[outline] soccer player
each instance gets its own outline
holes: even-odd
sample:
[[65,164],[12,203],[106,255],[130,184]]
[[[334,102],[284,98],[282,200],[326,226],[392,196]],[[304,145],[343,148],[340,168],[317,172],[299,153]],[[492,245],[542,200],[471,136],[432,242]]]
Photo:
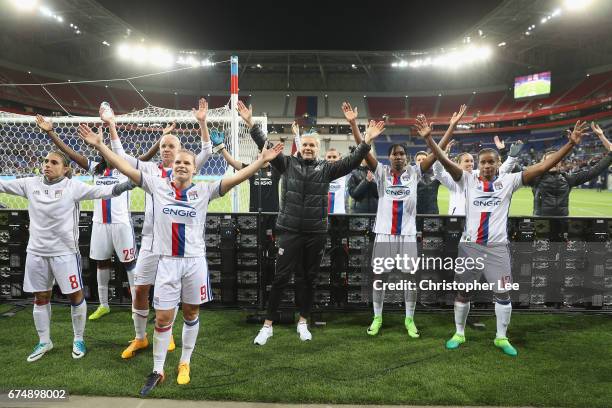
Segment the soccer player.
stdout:
[[[465,216],[465,195],[462,189],[453,179],[451,175],[447,172],[439,161],[436,161],[433,166],[434,175],[449,191],[449,205],[448,214],[451,215]],[[499,169],[499,175],[511,172],[518,161],[518,155],[523,146],[523,142],[519,140],[511,146],[508,157],[502,164]],[[470,173],[479,174],[479,170],[474,170],[474,158],[469,152],[462,152],[454,158],[455,162],[465,171]],[[450,141],[446,148],[446,153],[448,157],[454,141]]]
[[[108,301],[108,287],[112,266],[111,258],[114,251],[119,261],[123,263],[127,273],[130,289],[133,297],[133,271],[137,254],[133,228],[129,209],[130,197],[129,191],[121,196],[103,200],[95,200],[90,245],[90,258],[97,261],[97,278],[98,292],[100,304],[96,311],[89,316],[89,320],[96,320],[110,312]],[[39,128],[45,132],[59,149],[82,168],[93,174],[94,185],[113,185],[128,181],[126,177],[115,169],[110,168],[106,162],[91,161],[65,144],[54,131],[52,121],[37,114],[36,121]],[[140,157],[141,160],[147,160],[155,154],[160,144],[156,143],[146,154]],[[164,134],[172,131],[173,126],[164,130]]]
[[156,317],[153,345],[154,367],[140,393],[143,397],[164,380],[164,365],[177,305],[182,302],[184,322],[182,341],[182,354],[179,362],[177,384],[186,384],[190,382],[190,360],[197,338],[199,327],[199,306],[211,300],[212,296],[207,267],[204,236],[207,209],[209,201],[221,197],[231,189],[254,174],[265,163],[275,158],[283,149],[282,143],[269,150],[264,148],[258,159],[242,170],[217,182],[193,184],[193,177],[196,172],[195,155],[187,150],[180,150],[175,154],[171,177],[162,178],[135,168],[103,144],[101,133],[95,134],[88,127],[81,125],[79,135],[88,143],[96,148],[108,162],[145,190],[152,197],[155,221],[150,251],[158,256],[154,295],[154,305]]
[[[414,166],[408,165],[406,148],[404,144],[392,144],[388,151],[390,166],[380,164],[370,152],[366,157],[367,163],[373,174],[378,187],[378,205],[374,231],[376,235],[372,256],[372,266],[376,268],[378,263],[387,258],[395,258],[397,254],[413,259],[417,259],[416,223],[417,185],[423,172],[429,171],[435,159],[433,153],[424,157]],[[373,287],[373,300],[374,318],[366,333],[373,336],[379,333],[383,321],[382,317],[385,289],[383,285],[387,283],[390,273],[395,270],[411,275],[409,281],[414,283],[414,275],[417,271],[410,266],[405,264],[394,268],[375,272],[375,279]],[[420,336],[414,321],[414,312],[416,307],[417,289],[404,286],[404,295],[406,315],[405,320],[405,327],[410,337],[416,338]],[[361,142],[361,135],[356,122],[358,111],[345,101],[342,106],[345,117],[349,123],[356,143]],[[453,131],[467,107],[463,104],[458,113],[454,113],[450,125],[441,142],[445,145],[449,141]],[[371,121],[365,133],[371,132],[375,134],[382,131],[383,123]]]
[[[328,214],[346,214],[346,192],[347,176],[344,176],[330,182],[328,196]],[[328,149],[325,155],[325,160],[331,163],[333,163],[341,159],[341,153],[334,147]]]
[[[159,255],[152,252],[154,218],[152,197],[148,192],[145,196],[145,218],[142,231],[141,246],[134,273],[135,294],[133,298],[132,315],[135,331],[135,338],[122,353],[122,358],[127,359],[134,357],[136,351],[148,347],[149,343],[146,336],[146,326],[149,313],[148,297],[151,285],[155,282],[155,277]],[[107,118],[102,118],[109,127],[111,138],[111,146],[113,151],[123,158],[133,167],[147,174],[162,178],[169,178],[172,173],[172,165],[176,155],[181,148],[181,144],[177,136],[171,133],[164,135],[160,141],[161,163],[144,162],[126,154],[116,129],[115,119],[112,115]],[[202,98],[199,102],[198,110],[192,109],[194,116],[199,123],[202,143],[202,149],[196,158],[195,164],[197,173],[211,155],[212,149],[206,121],[208,110],[208,102]],[[174,339],[170,337],[169,352],[175,349]]]
[[[355,151],[343,159],[332,164],[318,159],[320,140],[312,135],[303,135],[300,140],[300,150],[297,156],[280,155],[270,162],[282,175],[282,202],[276,224],[278,249],[276,271],[269,296],[266,319],[263,326],[254,340],[254,344],[264,345],[273,334],[272,324],[278,317],[278,309],[283,291],[290,283],[291,278],[299,269],[299,276],[295,279],[301,283],[296,286],[296,300],[300,307],[300,317],[296,328],[301,341],[308,341],[312,339],[307,323],[314,296],[315,279],[323,256],[326,238],[325,234],[327,227],[327,196],[330,181],[348,174],[358,166],[368,152],[375,136],[366,137],[366,142],[359,145]],[[238,112],[250,130],[251,137],[260,149],[266,144],[266,138],[259,126],[255,126],[252,120],[252,110],[238,100]]]
[[86,347],[83,336],[85,327],[87,308],[82,289],[81,262],[78,244],[79,232],[79,202],[84,200],[105,199],[118,196],[132,187],[130,183],[97,186],[93,186],[71,179],[71,171],[69,158],[60,151],[53,151],[45,157],[42,168],[43,176],[28,177],[14,180],[0,180],[0,192],[25,197],[28,201],[28,212],[30,221],[23,290],[27,292],[33,292],[35,297],[33,312],[34,323],[39,336],[39,342],[27,359],[28,362],[37,361],[54,347],[50,337],[51,307],[50,303],[52,286],[57,282],[62,293],[70,298],[71,306],[71,313],[74,336],[72,351],[72,358],[77,359],[84,357],[86,353]]
[[[510,322],[512,308],[508,285],[512,283],[510,256],[508,247],[507,224],[510,202],[514,191],[527,184],[553,167],[579,143],[586,130],[586,123],[578,121],[566,144],[556,152],[548,156],[544,161],[526,168],[522,172],[497,175],[501,163],[498,152],[494,149],[482,149],[478,154],[479,175],[465,171],[457,164],[448,158],[442,149],[436,144],[431,135],[431,126],[423,115],[417,119],[416,125],[419,135],[423,137],[438,159],[465,193],[466,199],[466,215],[465,228],[459,246],[459,258],[472,259],[477,266],[467,268],[463,273],[455,272],[455,281],[463,283],[477,283],[483,273],[488,282],[494,284],[493,294],[497,324],[497,331],[494,345],[502,350],[506,355],[514,356],[518,354],[507,338],[507,328]],[[456,331],[452,338],[446,342],[446,349],[455,349],[465,342],[465,326],[470,307],[470,291],[460,291],[457,295],[454,306]]]

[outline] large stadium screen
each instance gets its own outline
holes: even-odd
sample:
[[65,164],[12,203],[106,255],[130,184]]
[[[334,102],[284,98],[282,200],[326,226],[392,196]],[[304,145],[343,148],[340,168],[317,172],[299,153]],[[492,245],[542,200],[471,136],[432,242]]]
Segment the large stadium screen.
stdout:
[[515,78],[514,95],[515,99],[549,94],[551,89],[551,72],[549,71],[543,72]]

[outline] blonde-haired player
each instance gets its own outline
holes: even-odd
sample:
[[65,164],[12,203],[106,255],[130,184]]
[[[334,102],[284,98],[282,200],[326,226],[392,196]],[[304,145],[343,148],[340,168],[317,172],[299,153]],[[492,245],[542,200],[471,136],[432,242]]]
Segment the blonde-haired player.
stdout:
[[157,255],[154,303],[156,318],[153,346],[154,368],[139,394],[146,395],[164,379],[164,364],[171,333],[176,307],[182,300],[184,321],[182,343],[182,353],[178,369],[177,383],[186,385],[190,380],[190,358],[196,342],[199,326],[199,310],[200,304],[210,301],[212,296],[206,263],[204,233],[206,222],[206,213],[209,201],[222,196],[233,187],[253,175],[265,163],[275,158],[283,149],[282,143],[269,150],[264,149],[257,160],[233,175],[212,183],[193,183],[193,177],[196,171],[195,154],[186,150],[179,150],[174,159],[171,178],[161,178],[136,169],[104,145],[100,134],[95,134],[85,126],[80,126],[79,133],[82,138],[101,152],[105,159],[151,195],[155,210],[155,221],[151,252]]
[[[138,350],[146,348],[149,344],[146,334],[146,328],[149,312],[149,295],[150,287],[154,284],[159,256],[152,251],[154,218],[152,197],[148,192],[145,196],[145,217],[142,232],[141,246],[139,252],[134,273],[134,293],[132,307],[132,315],[136,337],[122,353],[122,358],[127,359],[132,358]],[[124,159],[134,168],[143,172],[163,179],[171,177],[173,161],[182,147],[179,138],[173,133],[165,134],[160,141],[160,150],[161,162],[157,163],[142,161],[127,154],[124,150],[116,128],[114,115],[103,115],[102,119],[108,124],[111,136],[111,146],[113,151]],[[194,159],[197,173],[212,154],[212,147],[206,121],[208,110],[208,102],[201,97],[197,110],[191,110],[199,124],[202,144],[202,150]],[[169,352],[175,349],[174,338],[170,337]]]

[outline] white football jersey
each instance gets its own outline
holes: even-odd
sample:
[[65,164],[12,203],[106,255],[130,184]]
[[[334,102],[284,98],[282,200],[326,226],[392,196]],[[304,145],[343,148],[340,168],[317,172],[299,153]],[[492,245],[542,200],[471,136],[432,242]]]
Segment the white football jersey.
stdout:
[[[126,191],[118,197],[114,197],[110,199],[94,200],[93,222],[107,224],[114,224],[112,223],[131,225],[130,209],[130,191]],[[114,185],[128,181],[128,178],[117,170],[106,168],[103,174],[95,174],[94,169],[100,163],[93,161],[89,161],[89,171],[93,175],[94,185],[100,186],[103,185]]]
[[[125,153],[120,140],[111,140],[111,146],[113,151],[127,161],[135,168],[139,170],[144,174],[153,175],[162,179],[171,178],[172,172],[172,168],[164,168],[161,163],[147,162],[139,160]],[[145,196],[145,216],[143,224],[142,233],[141,247],[152,251],[152,244],[153,224],[154,220],[153,213],[153,203],[151,195],[147,193]],[[212,144],[203,142],[201,151],[196,157],[196,171],[198,172],[210,157],[212,154]]]
[[332,181],[329,185],[328,198],[328,214],[346,214],[345,208],[346,184],[347,176],[344,176]]
[[461,242],[474,242],[485,245],[489,243],[507,243],[507,223],[511,199],[514,192],[522,186],[522,172],[516,173],[505,173],[491,181],[487,181],[478,175],[464,171],[461,179],[457,183],[465,190],[466,206],[466,215],[465,226]]
[[12,194],[28,198],[28,211],[30,222],[27,252],[39,256],[56,256],[74,254],[78,253],[79,224],[79,202],[84,200],[105,199],[113,197],[112,192],[114,185],[92,186],[76,180],[66,178],[54,184],[45,184],[42,177],[29,177],[13,180],[0,180],[0,192]]
[[449,201],[448,214],[452,215],[465,216],[465,194],[463,190],[452,177],[444,168],[442,164],[437,160],[433,165],[433,169],[434,177],[443,185],[449,189]]
[[153,237],[152,252],[160,255],[178,257],[200,257],[205,255],[204,231],[206,223],[206,215],[209,201],[220,197],[221,180],[210,183],[196,183],[183,190],[177,190],[170,178],[162,178],[148,174],[142,173],[142,189],[152,195],[153,205]]
[[374,173],[374,177],[377,184],[379,198],[378,203],[374,232],[378,234],[416,236],[416,218],[417,184],[421,177],[420,165],[408,166],[401,175],[397,175],[391,172],[391,167],[379,163]]
[[[433,167],[434,177],[441,182],[441,184],[449,189],[449,205],[448,214],[451,215],[465,216],[465,193],[463,190],[446,170],[439,161],[435,161]],[[509,156],[502,164],[499,169],[499,174],[502,175],[510,172],[518,162],[518,158]],[[474,169],[471,174],[479,175],[479,169]]]

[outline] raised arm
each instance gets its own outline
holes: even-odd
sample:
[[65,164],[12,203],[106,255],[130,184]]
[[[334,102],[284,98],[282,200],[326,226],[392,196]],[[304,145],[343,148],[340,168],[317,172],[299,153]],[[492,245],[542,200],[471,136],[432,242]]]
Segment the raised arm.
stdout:
[[370,150],[373,142],[384,130],[384,122],[380,121],[381,122],[370,121],[370,124],[366,133],[365,141],[362,141],[355,150],[349,155],[338,161],[328,164],[327,179],[329,182],[348,174],[354,169],[358,167],[362,160],[366,158],[367,154]]
[[552,154],[548,155],[546,159],[534,165],[527,167],[522,173],[522,179],[523,185],[530,185],[535,178],[544,174],[562,160],[575,146],[579,144],[588,126],[586,122],[581,122],[579,119],[569,137],[568,143]]
[[[463,170],[454,162],[448,158],[448,157],[438,144],[436,144],[431,135],[431,124],[427,122],[427,120],[424,115],[418,115],[416,121],[416,127],[418,135],[424,139],[436,158],[440,162],[455,181],[459,181],[463,174]],[[423,167],[421,165],[421,171],[423,171]]]
[[519,140],[510,147],[507,158],[503,162],[499,169],[499,175],[504,174],[511,173],[514,168],[517,164],[519,160],[519,154],[522,149],[524,145],[522,141]]
[[[160,147],[161,139],[167,134],[171,133],[175,130],[176,124],[175,120],[171,124],[164,128],[162,135],[148,151],[138,157],[138,161],[150,161],[158,152]],[[115,133],[116,135],[116,128]],[[117,138],[118,140],[118,135]]]
[[[446,131],[438,145],[442,150],[446,149],[447,145],[452,138],[453,133],[457,125],[464,115],[468,105],[462,104],[458,112],[454,112],[452,116],[450,121],[449,126]],[[426,158],[421,161],[420,166],[423,173],[428,171],[433,164],[436,159],[436,157],[433,153],[429,153]],[[431,124],[428,125],[431,127]]]
[[[349,102],[343,102],[342,106],[342,110],[346,119],[350,125],[354,140],[358,146],[363,140],[357,124],[356,119],[358,116],[358,107],[352,108]],[[366,157],[366,161],[368,168],[373,169],[377,168],[378,162],[374,156],[371,151],[370,151]]]
[[36,122],[39,128],[49,136],[58,149],[68,156],[71,160],[75,162],[82,168],[89,171],[89,163],[87,158],[80,154],[76,152],[61,140],[59,136],[55,132],[53,129],[53,125],[51,119],[46,119],[40,115],[36,115]]
[[200,129],[202,148],[195,161],[196,169],[198,173],[211,156],[212,154],[212,146],[207,123],[208,104],[205,98],[200,98],[198,108],[197,110],[192,108],[192,113],[198,122]]
[[81,124],[78,129],[78,133],[82,140],[97,149],[109,164],[125,175],[136,184],[140,186],[141,182],[142,176],[140,171],[135,169],[129,162],[117,154],[115,153],[104,144],[101,129],[98,133],[94,133],[86,124]]
[[[237,109],[239,114],[244,121],[246,125],[250,130],[251,137],[260,151],[263,149],[266,144],[267,140],[263,132],[259,126],[254,124],[252,118],[252,107],[249,105],[248,109],[240,99],[237,104]],[[269,163],[276,168],[281,173],[285,172],[287,164],[287,157],[281,152]]]
[[114,114],[113,109],[107,110],[100,107],[100,117],[105,124],[109,127],[109,131],[111,138],[111,147],[114,153],[115,153],[127,161],[134,168],[138,166],[138,159],[134,157],[127,154],[123,148],[123,147],[116,128],[116,122]]
[[233,158],[227,151],[228,150],[224,148],[220,150],[224,158],[230,166],[231,166],[236,170],[241,170],[243,167],[243,163],[240,162]]
[[568,175],[568,182],[571,186],[575,186],[580,185],[595,178],[605,170],[609,167],[612,162],[612,149],[611,147],[607,154],[602,157],[595,165],[590,168],[586,170],[580,171],[576,173]]
[[284,147],[282,143],[279,143],[270,149],[266,149],[265,147],[259,155],[257,160],[254,161],[246,167],[243,168],[232,175],[222,179],[220,187],[220,195],[224,195],[235,186],[246,180],[256,173],[266,162],[270,162],[282,152]]

